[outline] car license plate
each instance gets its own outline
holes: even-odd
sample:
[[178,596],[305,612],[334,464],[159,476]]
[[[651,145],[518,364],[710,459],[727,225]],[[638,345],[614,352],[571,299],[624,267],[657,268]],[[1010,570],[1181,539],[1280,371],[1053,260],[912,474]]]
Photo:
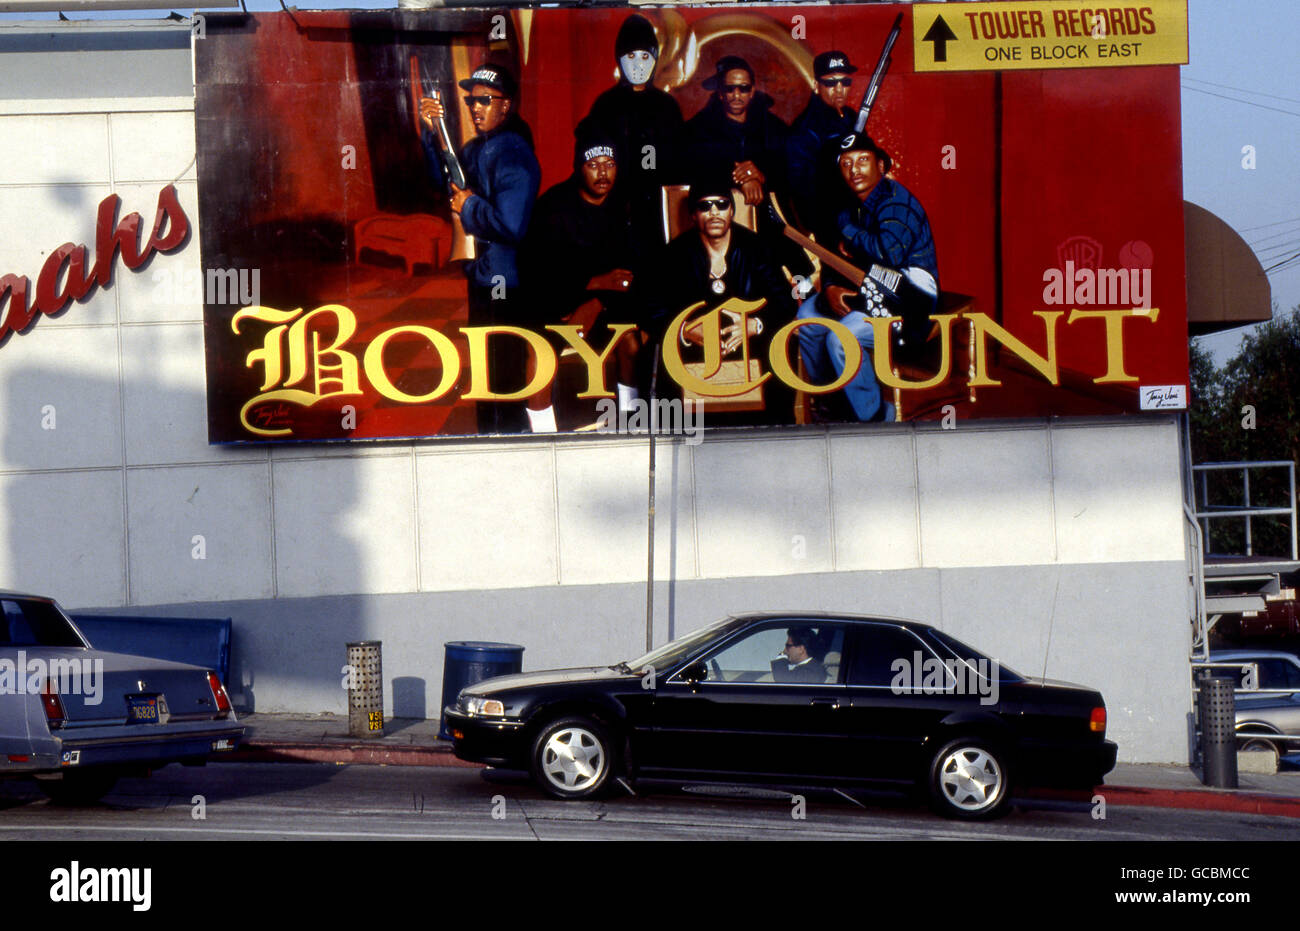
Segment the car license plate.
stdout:
[[128,723],[135,724],[154,724],[160,722],[160,704],[161,696],[157,695],[126,695],[128,714]]

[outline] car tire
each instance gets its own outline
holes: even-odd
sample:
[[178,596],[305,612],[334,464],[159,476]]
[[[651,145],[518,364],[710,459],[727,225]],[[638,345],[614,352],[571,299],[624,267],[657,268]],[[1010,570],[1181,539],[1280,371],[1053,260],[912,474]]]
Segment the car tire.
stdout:
[[531,758],[532,777],[542,789],[555,798],[573,800],[596,797],[607,787],[614,767],[614,742],[603,725],[586,716],[572,716],[558,719],[542,727],[533,743]]
[[935,811],[947,817],[965,820],[982,820],[998,817],[1006,811],[1010,798],[1011,774],[1006,754],[992,742],[981,738],[961,738],[946,742],[932,757],[927,784],[931,804]]
[[98,801],[113,788],[117,780],[117,774],[112,772],[88,770],[77,772],[65,772],[62,779],[55,780],[37,779],[38,786],[53,804],[64,806],[81,806],[93,804]]
[[1271,750],[1280,757],[1285,753],[1278,744],[1273,741],[1263,738],[1256,737],[1254,738],[1238,738],[1238,751],[1265,750]]

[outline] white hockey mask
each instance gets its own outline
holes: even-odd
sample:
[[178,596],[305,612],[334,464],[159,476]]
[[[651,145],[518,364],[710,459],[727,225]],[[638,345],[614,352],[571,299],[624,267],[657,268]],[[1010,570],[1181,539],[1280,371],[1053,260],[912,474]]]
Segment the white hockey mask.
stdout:
[[656,63],[655,55],[647,50],[632,50],[619,58],[619,66],[625,78],[634,86],[640,86],[649,82]]

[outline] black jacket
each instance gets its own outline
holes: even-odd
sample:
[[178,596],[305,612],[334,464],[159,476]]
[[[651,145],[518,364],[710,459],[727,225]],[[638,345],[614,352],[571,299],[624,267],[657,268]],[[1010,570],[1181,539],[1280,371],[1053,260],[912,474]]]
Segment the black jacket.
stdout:
[[642,253],[663,244],[660,189],[662,185],[685,183],[682,161],[684,122],[679,105],[671,95],[650,85],[637,92],[624,80],[600,95],[575,131],[580,134],[587,129],[599,130],[614,140],[617,147],[618,187],[629,207],[636,245]]
[[731,296],[749,300],[766,299],[765,306],[752,315],[763,322],[763,333],[750,341],[750,356],[765,359],[771,334],[794,318],[796,307],[789,284],[763,241],[749,229],[733,224],[723,279],[725,290],[721,295],[711,291],[709,256],[697,230],[690,227],[664,247],[650,274],[641,277],[638,290],[647,310],[649,331],[661,339],[667,327],[682,310],[695,303],[704,302],[706,308],[714,308]]
[[606,308],[622,310],[620,317],[627,317],[628,296],[614,292],[591,292],[586,289],[591,278],[616,268],[633,270],[634,262],[630,244],[627,205],[619,196],[620,179],[602,205],[590,204],[582,198],[580,183],[575,175],[547,190],[537,201],[520,255],[520,268],[522,283],[528,296],[529,315],[537,327],[559,323],[580,305],[593,297],[600,297]]
[[853,204],[852,194],[839,172],[836,159],[842,137],[853,131],[856,114],[852,109],[843,114],[838,113],[814,92],[807,107],[792,123],[787,148],[791,193],[801,227],[816,234],[817,241],[828,248],[835,249],[838,242],[836,219],[840,210]]
[[730,119],[721,100],[714,95],[704,108],[687,122],[685,152],[688,162],[693,169],[731,171],[736,163],[751,160],[766,177],[765,192],[775,191],[781,194],[787,190],[787,160],[786,145],[789,129],[784,122],[770,111],[774,102],[770,95],[757,91],[742,124]]

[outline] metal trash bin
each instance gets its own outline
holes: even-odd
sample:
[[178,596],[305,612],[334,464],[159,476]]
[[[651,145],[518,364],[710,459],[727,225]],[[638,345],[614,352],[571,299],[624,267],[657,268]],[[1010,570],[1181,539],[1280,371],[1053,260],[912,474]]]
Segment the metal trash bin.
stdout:
[[[442,695],[439,715],[442,719],[442,709],[454,704],[460,691],[467,686],[492,677],[521,672],[524,647],[516,644],[473,641],[445,642],[445,654]],[[439,738],[450,740],[451,736],[446,720],[440,720]]]
[[1207,786],[1223,788],[1238,788],[1235,723],[1235,678],[1227,676],[1207,676],[1199,681],[1198,712],[1201,740],[1202,780]]
[[383,682],[381,653],[382,641],[361,641],[347,644],[349,687],[349,736],[367,738],[384,736]]

